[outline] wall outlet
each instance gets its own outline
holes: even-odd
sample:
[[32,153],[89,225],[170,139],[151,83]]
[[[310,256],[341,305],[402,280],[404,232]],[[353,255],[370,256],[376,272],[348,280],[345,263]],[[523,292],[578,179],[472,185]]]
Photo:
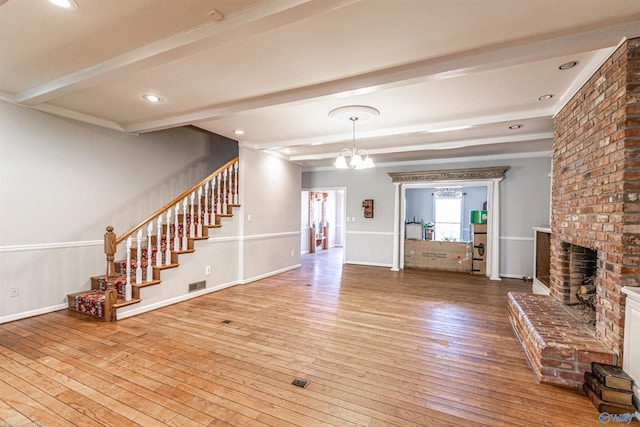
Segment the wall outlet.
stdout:
[[291,257],[294,257],[295,253],[295,251],[293,250],[291,250]]
[[10,297],[18,297],[19,295],[19,287],[17,286],[15,286],[10,288]]
[[205,275],[211,275],[212,271],[212,270],[211,266],[206,266],[205,269]]
[[252,221],[252,216],[253,215],[249,214],[247,216],[247,221],[250,222]]

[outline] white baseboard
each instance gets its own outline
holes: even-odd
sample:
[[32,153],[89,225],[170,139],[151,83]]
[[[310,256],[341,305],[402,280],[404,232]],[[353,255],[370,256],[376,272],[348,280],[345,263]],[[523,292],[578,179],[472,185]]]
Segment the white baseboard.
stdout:
[[282,269],[259,275],[251,278],[246,278],[239,283],[244,284],[251,283],[251,282],[259,280],[279,274],[299,268],[303,265],[297,264],[292,266],[286,267]]
[[523,274],[514,274],[504,273],[500,273],[499,276],[505,278],[518,279],[522,280],[523,277],[530,277],[530,276]]
[[206,288],[200,291],[190,293],[166,300],[127,311],[126,312],[117,314],[117,320],[120,320],[137,315],[160,308],[181,302],[217,291],[239,284],[239,281],[234,281],[214,286],[210,288]]
[[384,267],[393,268],[393,264],[381,263],[376,263],[357,261],[348,260],[344,262],[346,263],[344,264],[363,265],[367,266]]
[[[239,284],[245,284],[282,273],[302,267],[300,263],[292,266],[281,269],[250,278],[239,281],[234,281],[218,285],[195,292],[190,293],[162,301],[126,311],[127,312],[117,314],[117,320],[120,320],[150,311],[194,298],[213,292],[221,290]],[[56,305],[0,317],[0,324],[23,319],[68,308],[67,304]]]
[[0,317],[0,324],[13,321],[35,316],[45,314],[52,312],[57,311],[68,308],[68,304],[64,303],[62,304],[58,304],[53,306],[45,307],[38,309],[4,316]]
[[292,266],[248,279],[234,281],[201,290],[202,291],[193,292],[173,298],[121,313],[118,313],[117,320],[121,320],[133,316],[137,315],[163,307],[184,301],[224,289],[235,285],[248,283],[275,275],[301,267],[301,263],[296,265]]

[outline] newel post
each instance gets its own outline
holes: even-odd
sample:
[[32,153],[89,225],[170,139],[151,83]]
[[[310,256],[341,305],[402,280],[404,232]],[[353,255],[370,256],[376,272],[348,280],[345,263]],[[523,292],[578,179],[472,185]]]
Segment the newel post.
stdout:
[[106,232],[104,236],[104,251],[106,255],[107,265],[106,273],[107,279],[107,287],[105,293],[105,301],[104,316],[107,321],[115,321],[115,309],[113,306],[117,301],[117,293],[115,287],[115,267],[114,260],[117,246],[116,241],[116,234],[112,231],[114,230],[113,226],[109,226],[106,228]]

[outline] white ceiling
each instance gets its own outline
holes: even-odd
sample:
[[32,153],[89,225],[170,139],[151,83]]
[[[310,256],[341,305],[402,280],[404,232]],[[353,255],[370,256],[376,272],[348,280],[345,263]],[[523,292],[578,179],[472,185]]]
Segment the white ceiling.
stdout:
[[[380,118],[356,127],[357,147],[367,149],[377,164],[471,156],[549,152],[552,141],[552,117],[624,39],[640,36],[640,0],[77,0],[77,10],[61,10],[45,0],[0,0],[0,99],[69,118],[127,132],[141,133],[189,124],[235,139],[251,148],[273,152],[309,168],[329,166],[342,148],[351,148],[352,126],[330,120],[327,112],[342,105],[368,105],[380,110]],[[155,93],[164,99],[157,105],[142,100],[143,93]],[[562,72],[557,66],[569,61],[578,61],[577,67]],[[470,129],[434,133],[430,131],[465,125]],[[554,94],[550,100],[538,100],[544,94]],[[519,130],[508,129],[512,124],[523,124]],[[243,136],[233,134],[239,128],[245,132]]]

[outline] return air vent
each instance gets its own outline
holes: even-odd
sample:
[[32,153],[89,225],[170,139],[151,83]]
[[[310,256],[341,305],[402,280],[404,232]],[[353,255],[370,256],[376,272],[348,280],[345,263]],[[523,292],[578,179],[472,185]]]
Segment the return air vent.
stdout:
[[206,281],[201,281],[197,282],[188,284],[189,288],[188,292],[192,292],[204,289],[206,288]]

